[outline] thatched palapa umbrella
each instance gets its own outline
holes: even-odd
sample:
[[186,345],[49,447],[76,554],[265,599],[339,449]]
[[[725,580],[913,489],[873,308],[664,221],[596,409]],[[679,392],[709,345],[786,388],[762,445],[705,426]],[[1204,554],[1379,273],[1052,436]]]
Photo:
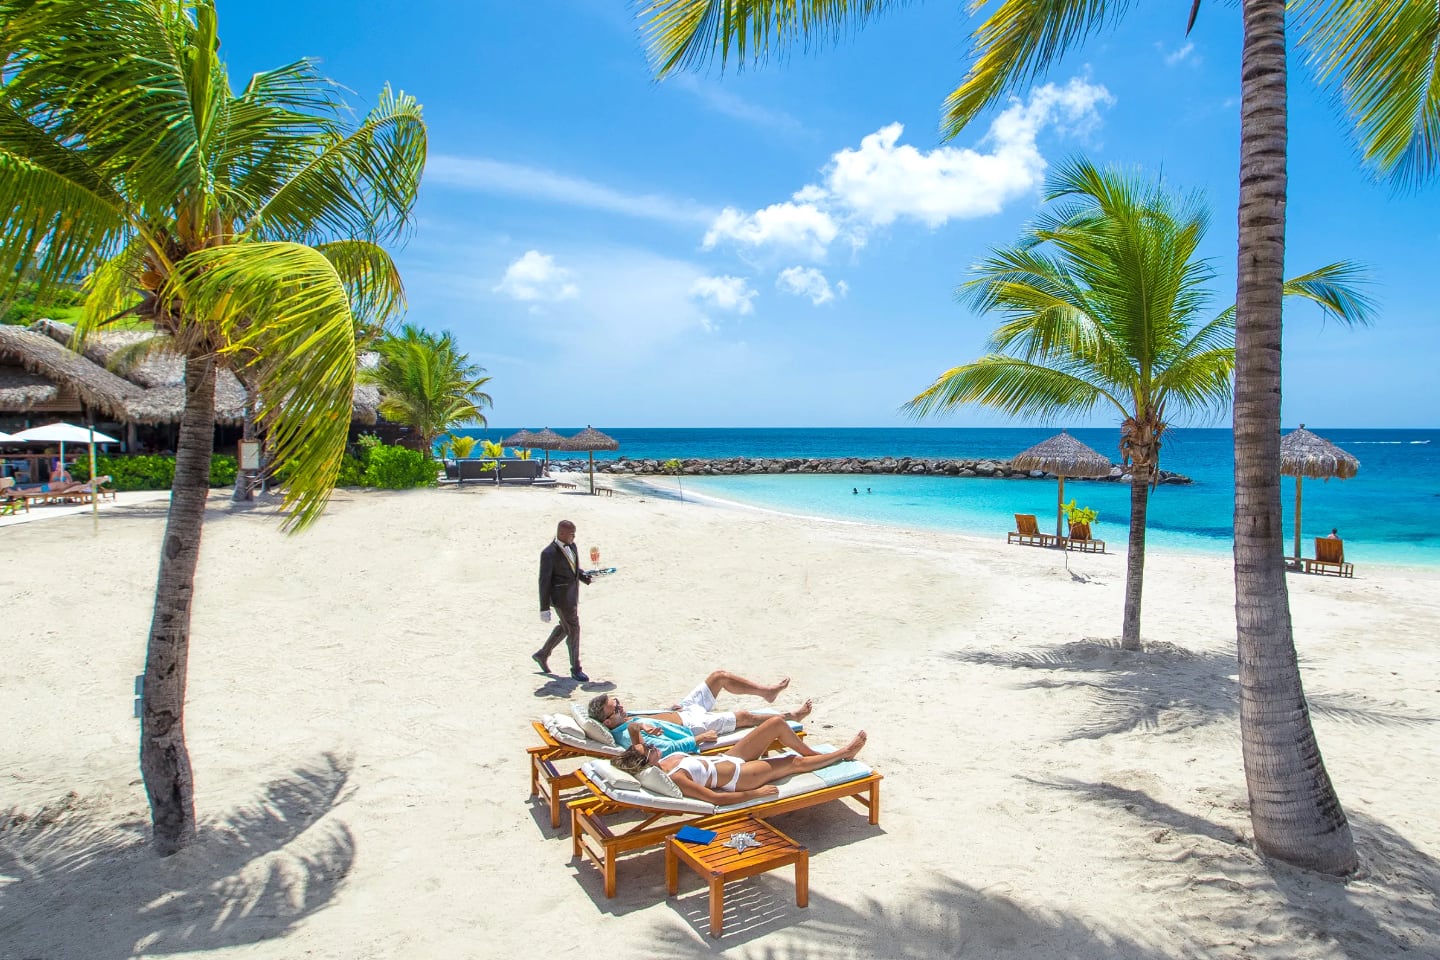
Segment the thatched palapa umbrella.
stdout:
[[566,449],[567,439],[547,427],[532,435],[531,444],[533,448],[545,451],[545,471],[548,475],[548,467],[549,451]]
[[563,449],[574,451],[589,451],[590,492],[593,496],[595,491],[594,474],[594,464],[593,451],[598,450],[613,450],[618,449],[619,443],[613,438],[587,425],[587,428],[566,440]]
[[518,448],[530,449],[534,447],[534,435],[527,429],[523,429],[502,440],[502,446],[507,445]]
[[1294,557],[1298,561],[1301,556],[1302,485],[1304,477],[1320,478],[1326,481],[1332,477],[1347,479],[1355,476],[1360,465],[1358,459],[1332,443],[1307,430],[1302,422],[1299,428],[1284,436],[1280,444],[1281,474],[1295,477]]
[[1057,435],[1016,455],[1011,461],[1012,468],[1023,470],[1039,470],[1056,475],[1059,481],[1057,499],[1057,537],[1062,535],[1064,481],[1066,477],[1098,478],[1110,475],[1112,465],[1108,459],[1063,431]]

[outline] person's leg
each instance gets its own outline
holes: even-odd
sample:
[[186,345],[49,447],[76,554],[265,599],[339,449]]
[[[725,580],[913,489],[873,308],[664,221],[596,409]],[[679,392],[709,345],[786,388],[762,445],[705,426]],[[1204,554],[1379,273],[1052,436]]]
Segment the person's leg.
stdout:
[[772,745],[778,741],[781,745],[805,756],[815,755],[816,751],[806,745],[788,725],[784,719],[778,716],[768,716],[727,752],[725,756],[747,761],[758,759],[766,753]]
[[557,631],[563,630],[570,660],[571,672],[581,672],[580,655],[580,625],[578,615],[578,607],[566,607],[557,605],[554,609],[561,626],[557,627]]
[[[766,719],[776,715],[772,713],[758,713],[742,710],[734,711],[736,729],[744,729],[757,726]],[[813,702],[807,699],[801,706],[792,710],[784,711],[780,714],[781,718],[788,721],[800,721],[806,718],[813,710]]]
[[705,683],[712,695],[717,696],[722,692],[738,695],[757,695],[771,702],[788,686],[790,681],[788,677],[782,679],[779,683],[771,685],[760,684],[724,670],[718,670],[711,673],[706,679]]
[[737,790],[751,790],[795,774],[815,771],[855,757],[866,742],[867,734],[861,730],[843,749],[827,753],[812,753],[808,755],[758,758],[742,764]]
[[536,655],[542,659],[547,659],[559,643],[568,634],[563,617],[557,617],[557,623]]

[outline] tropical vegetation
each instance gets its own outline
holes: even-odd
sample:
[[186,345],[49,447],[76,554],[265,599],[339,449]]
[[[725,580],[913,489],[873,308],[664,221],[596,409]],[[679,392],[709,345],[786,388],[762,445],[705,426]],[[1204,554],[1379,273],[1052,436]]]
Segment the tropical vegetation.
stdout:
[[[1088,415],[1103,409],[1121,419],[1121,455],[1132,477],[1122,649],[1141,650],[1141,614],[1149,495],[1158,475],[1163,436],[1177,419],[1188,414],[1222,414],[1230,401],[1235,360],[1233,308],[1205,317],[1214,270],[1196,254],[1207,229],[1209,214],[1200,196],[1173,198],[1160,182],[1079,159],[1061,165],[1047,183],[1046,200],[1051,206],[1013,246],[997,249],[978,265],[960,295],[982,313],[999,313],[1005,321],[990,337],[991,354],[947,371],[906,406],[918,416],[942,413],[973,402],[1022,418],[1051,418],[1058,414]],[[1287,293],[1312,301],[1344,323],[1367,323],[1372,305],[1353,285],[1358,270],[1347,264],[1332,264],[1287,283]],[[1072,523],[1088,523],[1073,502],[1066,511]]]
[[[183,722],[191,611],[212,459],[215,377],[219,365],[244,371],[257,387],[257,416],[265,423],[270,454],[285,470],[286,528],[302,529],[320,517],[340,467],[349,426],[359,331],[380,327],[403,307],[401,278],[381,243],[400,236],[409,222],[425,159],[426,131],[417,102],[386,87],[373,110],[356,121],[310,59],[255,73],[238,92],[229,84],[212,0],[0,0],[0,209],[0,278],[33,277],[40,302],[75,276],[88,277],[80,335],[125,315],[147,320],[184,357],[186,390],[143,680],[140,759],[158,853],[170,855],[195,836],[193,784]],[[13,295],[17,278],[0,295]]]
[[428,456],[433,452],[436,438],[457,425],[468,423],[486,424],[482,410],[493,401],[481,388],[491,379],[482,375],[484,369],[470,362],[467,354],[459,352],[449,332],[436,334],[406,323],[398,332],[383,339],[376,345],[377,364],[362,371],[362,379],[379,387],[381,394],[380,413],[390,421],[411,427],[417,448]]
[[[175,473],[175,457],[164,455],[131,455],[114,457],[98,454],[96,458],[96,471],[98,475],[111,477],[110,487],[118,491],[157,490],[171,490]],[[215,454],[211,460],[208,484],[211,488],[231,486],[236,480],[237,462],[233,455]],[[81,458],[66,467],[77,481],[87,481],[90,477],[90,466],[87,458]]]
[[[1431,2],[1397,4],[1383,0],[1241,0],[1240,155],[1236,364],[1234,410],[1236,493],[1234,521],[1237,646],[1241,692],[1241,740],[1256,846],[1265,854],[1318,871],[1347,874],[1358,864],[1350,828],[1324,766],[1305,703],[1295,650],[1285,577],[1279,472],[1281,315],[1284,281],[1287,127],[1287,8],[1294,7],[1304,28],[1299,42],[1353,125],[1365,161],[1381,175],[1413,182],[1434,173],[1440,157],[1440,75],[1434,53],[1440,46],[1440,18]],[[844,35],[904,0],[650,0],[640,11],[648,44],[659,75],[721,59],[762,59],[778,47]],[[973,65],[945,103],[943,130],[951,138],[989,107],[1042,75],[1073,47],[1121,18],[1134,5],[1122,0],[999,0],[972,35]],[[1193,25],[1202,3],[1192,0],[1188,24]]]

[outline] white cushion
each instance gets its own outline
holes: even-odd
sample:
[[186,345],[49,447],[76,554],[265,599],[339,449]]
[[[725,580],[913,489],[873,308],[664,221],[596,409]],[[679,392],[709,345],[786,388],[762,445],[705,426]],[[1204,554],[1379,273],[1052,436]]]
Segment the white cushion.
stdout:
[[587,737],[586,733],[569,713],[544,715],[541,722],[549,735],[559,743],[585,753],[615,756],[624,751],[614,743],[607,744],[601,743]]
[[[590,760],[581,767],[608,797],[616,801],[645,808],[679,812],[718,813],[733,811],[770,802],[778,798],[759,798],[735,804],[716,805],[686,797],[677,798],[647,789],[630,776],[616,769],[607,760]],[[867,776],[874,771],[861,761],[851,759],[821,771],[791,775],[775,783],[779,790],[778,800],[794,797]],[[826,753],[834,748],[816,745],[816,749]]]
[[656,766],[646,766],[640,772],[637,778],[639,785],[651,792],[676,799],[684,798],[684,794],[671,778],[666,771]]
[[609,729],[597,720],[589,716],[586,707],[580,704],[571,704],[571,712],[575,719],[588,738],[612,747],[616,746],[614,737]]

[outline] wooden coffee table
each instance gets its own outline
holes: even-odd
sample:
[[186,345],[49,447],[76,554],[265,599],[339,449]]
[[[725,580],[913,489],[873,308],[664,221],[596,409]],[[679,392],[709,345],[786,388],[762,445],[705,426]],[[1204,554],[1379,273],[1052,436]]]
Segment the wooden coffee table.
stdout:
[[[667,890],[671,896],[679,892],[678,863],[683,862],[709,884],[710,936],[719,937],[723,930],[724,883],[753,876],[794,863],[797,907],[808,907],[808,850],[763,821],[751,816],[716,824],[697,823],[697,827],[716,830],[716,836],[709,844],[701,845],[681,841],[672,836],[666,840],[665,861]],[[749,833],[762,845],[739,851],[724,844],[734,833]]]

